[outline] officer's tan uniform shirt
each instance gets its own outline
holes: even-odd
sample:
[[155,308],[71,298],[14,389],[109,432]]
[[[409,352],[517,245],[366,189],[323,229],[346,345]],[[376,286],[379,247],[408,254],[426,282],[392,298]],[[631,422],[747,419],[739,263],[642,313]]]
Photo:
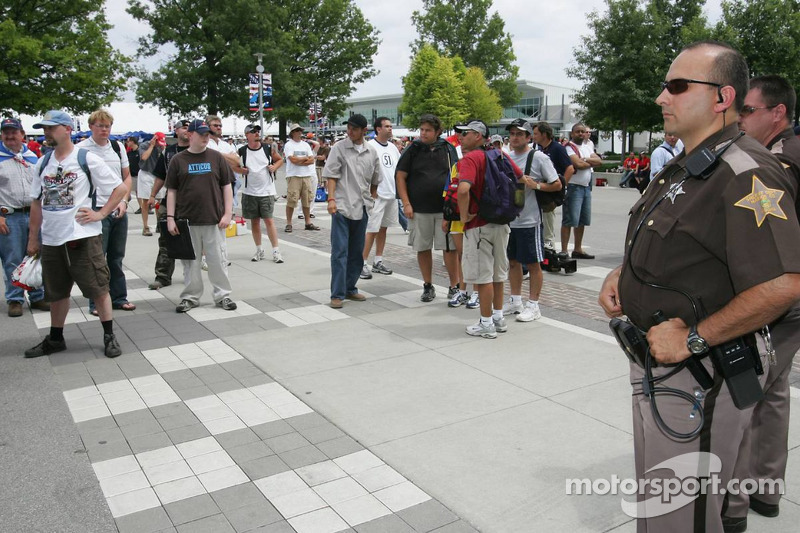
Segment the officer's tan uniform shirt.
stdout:
[[[710,315],[726,305],[736,294],[786,273],[800,273],[800,233],[792,195],[794,188],[779,161],[754,139],[743,135],[724,154],[709,179],[689,178],[682,182],[688,154],[683,153],[671,161],[653,178],[647,191],[631,210],[626,239],[626,250],[619,286],[622,310],[639,328],[647,329],[654,324],[651,314],[660,309],[666,318],[680,317],[689,325],[698,323],[688,298],[676,292],[649,287],[636,280],[634,273],[645,281],[682,290],[701,303],[700,316]],[[731,125],[709,137],[695,151],[705,147],[718,149],[738,135],[738,125]]]

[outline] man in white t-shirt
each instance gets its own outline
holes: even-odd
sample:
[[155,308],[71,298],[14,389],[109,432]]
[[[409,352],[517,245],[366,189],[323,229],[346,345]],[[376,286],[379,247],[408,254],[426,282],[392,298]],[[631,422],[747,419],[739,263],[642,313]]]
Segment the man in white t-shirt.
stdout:
[[[522,181],[525,187],[525,203],[520,215],[509,224],[511,229],[507,249],[509,265],[510,300],[503,308],[503,315],[516,314],[516,321],[527,322],[540,318],[541,314],[538,303],[543,283],[543,276],[540,264],[544,259],[544,251],[542,231],[542,214],[535,191],[554,192],[561,189],[561,183],[552,161],[544,152],[531,150],[529,143],[533,134],[533,127],[523,119],[515,119],[508,127],[511,151],[509,156],[524,173]],[[521,292],[523,281],[522,264],[527,265],[530,275],[529,300],[523,305]]]
[[285,232],[292,232],[292,222],[294,211],[299,200],[305,220],[305,230],[319,230],[320,228],[313,224],[310,217],[310,207],[315,197],[316,191],[313,186],[313,182],[316,175],[315,166],[316,158],[311,146],[302,139],[303,128],[297,124],[291,124],[289,128],[289,138],[286,142],[283,149],[286,162],[287,193],[286,216],[286,223]]
[[[374,122],[375,137],[367,142],[376,149],[381,164],[382,179],[377,190],[377,196],[369,212],[363,255],[364,263],[360,277],[362,279],[372,279],[372,272],[388,275],[392,275],[392,270],[384,265],[383,254],[385,248],[387,227],[398,223],[398,204],[396,196],[395,171],[400,154],[392,140],[392,123],[388,117],[378,117]],[[371,270],[368,263],[369,254],[374,241],[376,244],[375,258]]]
[[582,245],[585,228],[591,224],[591,194],[592,168],[601,165],[602,161],[598,155],[594,153],[593,144],[588,138],[590,131],[583,123],[578,123],[573,126],[571,134],[571,142],[567,144],[566,150],[575,170],[574,174],[567,180],[567,191],[565,201],[562,207],[561,255],[566,257],[572,227],[574,228],[575,240],[572,257],[578,259],[594,259],[594,256],[587,253],[582,249]]
[[[39,357],[66,350],[63,329],[69,308],[72,287],[76,282],[85,297],[94,300],[104,332],[104,352],[107,357],[121,356],[121,349],[113,331],[112,302],[109,293],[109,268],[104,257],[102,232],[104,222],[124,201],[129,192],[128,185],[97,155],[72,144],[73,121],[67,113],[53,110],[46,113],[43,120],[32,127],[43,128],[48,145],[55,148],[38,162],[30,191],[32,200],[27,251],[29,255],[41,253],[43,283],[46,287],[45,298],[51,302],[50,316],[51,322],[50,333],[36,346],[25,351],[25,358]],[[106,199],[102,208],[93,209],[95,194]]]
[[210,129],[209,140],[207,148],[221,153],[230,166],[234,173],[235,179],[233,186],[233,206],[237,208],[237,193],[242,185],[242,170],[236,148],[222,138],[222,121],[220,117],[216,115],[207,115],[204,120]]
[[244,184],[242,191],[242,214],[244,218],[251,220],[252,235],[256,248],[256,252],[251,261],[255,262],[265,259],[265,254],[262,245],[260,222],[263,218],[266,232],[272,246],[272,258],[275,263],[284,263],[279,249],[277,232],[273,219],[273,214],[277,192],[275,182],[275,172],[283,164],[283,160],[274,146],[261,143],[261,126],[254,124],[249,124],[244,130],[247,144],[238,150],[243,170]]
[[[103,248],[110,273],[110,292],[113,309],[134,311],[137,307],[127,299],[127,282],[122,266],[126,250],[128,231],[127,201],[123,200],[112,207],[112,213],[102,221]],[[114,173],[119,176],[130,191],[132,183],[127,154],[123,144],[109,138],[114,117],[106,110],[101,109],[92,113],[89,118],[90,137],[78,143],[77,147],[86,149],[99,156]],[[102,209],[109,199],[108,194],[97,192],[95,210]],[[94,301],[89,299],[89,310],[92,315],[99,316]],[[130,192],[125,197],[130,198]]]

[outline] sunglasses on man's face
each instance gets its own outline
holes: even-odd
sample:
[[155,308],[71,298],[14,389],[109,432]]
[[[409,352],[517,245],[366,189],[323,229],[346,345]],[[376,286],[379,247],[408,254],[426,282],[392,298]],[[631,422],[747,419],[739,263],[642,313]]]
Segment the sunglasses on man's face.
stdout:
[[751,106],[743,106],[740,112],[740,116],[748,116],[752,114],[758,110],[765,109],[771,109],[775,108],[780,104],[775,104],[775,105],[759,107]]
[[696,80],[690,79],[676,78],[671,80],[662,82],[662,90],[665,89],[669,94],[675,95],[683,93],[687,91],[690,84],[699,84],[713,86],[719,88],[723,87],[723,85],[718,83]]

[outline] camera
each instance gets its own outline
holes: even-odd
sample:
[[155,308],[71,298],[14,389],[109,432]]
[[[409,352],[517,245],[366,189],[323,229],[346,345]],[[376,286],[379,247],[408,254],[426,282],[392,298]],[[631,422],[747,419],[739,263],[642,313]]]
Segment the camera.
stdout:
[[565,254],[560,254],[550,248],[544,248],[544,259],[541,263],[542,269],[547,272],[559,272],[563,269],[565,274],[571,274],[577,272],[577,260],[568,258],[570,257]]

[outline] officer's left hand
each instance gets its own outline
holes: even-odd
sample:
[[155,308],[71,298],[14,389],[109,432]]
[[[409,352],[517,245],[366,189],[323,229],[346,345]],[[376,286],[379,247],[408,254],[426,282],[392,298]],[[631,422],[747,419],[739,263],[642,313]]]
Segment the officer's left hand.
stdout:
[[687,341],[689,329],[685,322],[679,318],[673,318],[665,322],[651,327],[647,333],[647,339],[650,346],[651,353],[655,359],[660,364],[678,363],[686,359],[691,355],[688,349]]

